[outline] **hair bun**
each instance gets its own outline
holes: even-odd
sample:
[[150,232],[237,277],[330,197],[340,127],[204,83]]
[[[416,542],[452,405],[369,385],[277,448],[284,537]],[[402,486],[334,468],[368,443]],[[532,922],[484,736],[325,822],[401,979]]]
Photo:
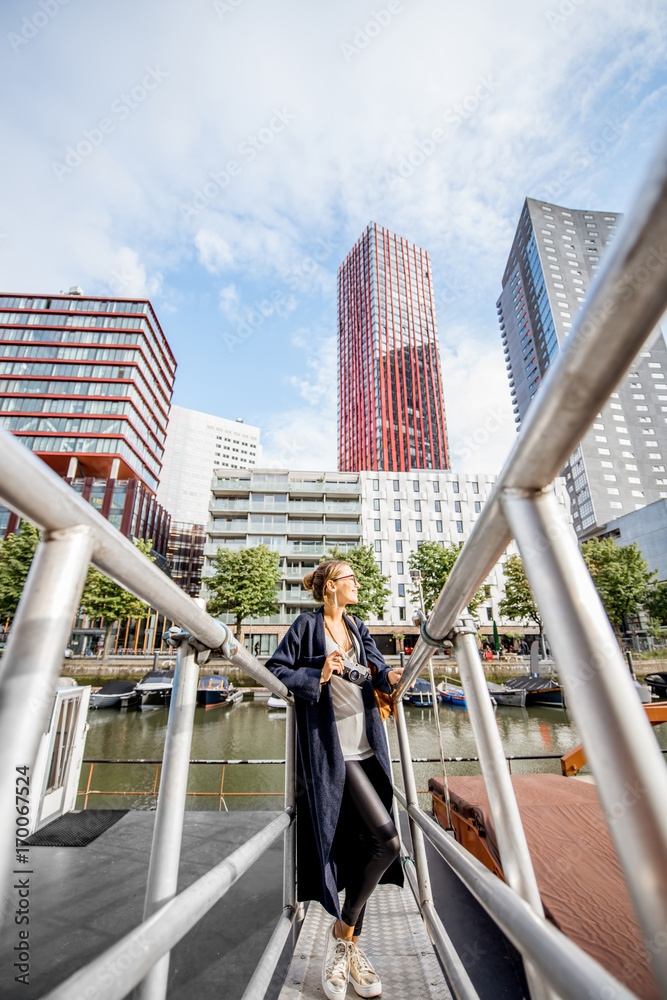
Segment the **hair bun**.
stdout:
[[313,586],[313,581],[315,573],[311,572],[304,577],[302,581],[304,589],[308,590],[312,590]]

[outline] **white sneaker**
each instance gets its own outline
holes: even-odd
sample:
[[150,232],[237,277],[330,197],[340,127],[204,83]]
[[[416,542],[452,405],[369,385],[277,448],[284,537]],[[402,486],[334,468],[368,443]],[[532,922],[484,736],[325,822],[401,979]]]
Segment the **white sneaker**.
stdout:
[[331,1000],[344,1000],[346,995],[350,966],[350,958],[351,944],[334,936],[335,920],[328,931],[325,954],[322,970],[322,984],[325,995]]
[[352,944],[350,948],[350,976],[354,989],[359,996],[366,998],[378,997],[382,991],[381,981],[368,958],[361,948],[357,945]]

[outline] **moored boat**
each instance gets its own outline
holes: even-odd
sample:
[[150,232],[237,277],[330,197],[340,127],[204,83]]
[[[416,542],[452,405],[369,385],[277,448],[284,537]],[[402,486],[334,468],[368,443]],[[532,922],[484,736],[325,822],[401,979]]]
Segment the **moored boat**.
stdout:
[[466,708],[466,698],[462,687],[444,681],[437,685],[439,700],[442,702],[454,705],[462,708]]
[[136,690],[140,698],[139,706],[141,710],[155,709],[166,706],[170,703],[174,680],[174,671],[168,670],[164,671],[149,671],[136,686]]
[[492,697],[497,705],[513,707],[525,707],[526,703],[527,692],[524,688],[516,689],[510,688],[505,685],[487,681],[487,686]]
[[226,675],[207,675],[200,678],[197,693],[197,704],[204,706],[205,710],[229,706],[241,700],[243,696],[242,692],[235,688]]
[[649,687],[653,696],[663,700],[667,699],[667,672],[655,672],[648,674],[645,678],[645,682]]
[[524,690],[526,694],[526,706],[539,705],[565,708],[564,690],[556,679],[537,676],[522,675],[517,677],[508,679],[504,685],[512,690]]
[[89,706],[93,709],[112,708],[132,708],[138,705],[140,697],[136,690],[138,682],[125,680],[113,680],[102,687],[97,691],[91,693]]
[[430,683],[422,678],[417,678],[404,696],[405,701],[417,707],[432,707],[433,701],[431,687]]

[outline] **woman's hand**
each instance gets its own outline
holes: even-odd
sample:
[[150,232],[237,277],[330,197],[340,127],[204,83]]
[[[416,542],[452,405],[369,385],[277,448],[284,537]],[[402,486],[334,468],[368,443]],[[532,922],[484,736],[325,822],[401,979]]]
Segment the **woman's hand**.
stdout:
[[403,668],[397,668],[399,669],[394,669],[388,672],[387,677],[389,683],[392,689],[397,685],[400,679],[403,672]]
[[336,650],[327,657],[322,668],[321,677],[321,684],[327,683],[330,680],[332,673],[342,674],[343,670],[343,663],[344,659],[342,653]]

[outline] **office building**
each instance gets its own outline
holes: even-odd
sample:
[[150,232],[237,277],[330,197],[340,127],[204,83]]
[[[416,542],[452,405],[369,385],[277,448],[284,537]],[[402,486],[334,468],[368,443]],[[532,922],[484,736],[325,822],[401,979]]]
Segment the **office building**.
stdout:
[[[395,635],[412,629],[412,617],[419,604],[410,593],[409,556],[425,540],[448,544],[466,541],[493,487],[494,476],[430,471],[403,473],[295,472],[259,469],[245,472],[218,469],[212,486],[209,521],[206,532],[202,596],[207,596],[205,580],[214,573],[214,558],[220,547],[235,550],[262,544],[281,555],[281,578],[278,613],[246,623],[245,632],[253,635],[252,645],[259,641],[262,655],[271,653],[291,623],[301,612],[319,607],[300,582],[336,544],[343,552],[360,545],[373,546],[379,569],[388,579],[389,594],[383,618],[371,618],[368,624],[383,653],[395,652]],[[500,562],[488,576],[486,601],[478,613],[482,633],[491,636],[494,618],[501,630],[529,633],[536,631],[502,619],[498,606],[504,592],[504,576]],[[557,499],[565,507],[568,502],[563,482],[556,482]]]
[[377,470],[448,469],[449,461],[431,265],[427,251],[371,222],[340,268],[338,279],[338,400],[339,468],[343,471]]
[[[521,421],[569,332],[606,247],[613,241],[621,215],[611,212],[577,211],[528,198],[525,202],[503,278],[503,291],[496,305],[517,426]],[[667,496],[667,477],[665,473],[667,394],[667,350],[661,331],[656,330],[650,344],[639,354],[630,370],[564,468],[575,530],[581,539],[596,533],[599,526]]]
[[[10,295],[0,296],[0,426],[9,430],[126,535],[152,539],[157,555],[166,555],[170,518],[156,499],[176,363],[149,301],[85,297],[78,287],[66,295]],[[19,519],[5,508],[0,510],[0,535],[14,531]]]
[[170,530],[167,556],[172,578],[184,591],[194,598],[200,596],[205,534],[204,525],[172,521]]
[[260,428],[245,424],[242,419],[233,420],[174,405],[170,411],[160,482],[157,492],[158,499],[176,521],[204,526],[207,520],[212,476],[216,466],[224,466],[233,469],[245,469],[255,467],[261,455]]

